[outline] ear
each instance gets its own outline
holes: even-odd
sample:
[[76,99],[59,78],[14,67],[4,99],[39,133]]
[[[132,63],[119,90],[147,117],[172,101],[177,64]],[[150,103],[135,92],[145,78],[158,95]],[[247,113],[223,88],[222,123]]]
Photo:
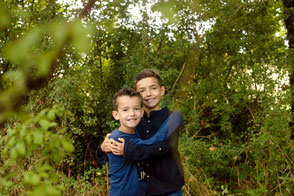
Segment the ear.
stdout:
[[141,113],[140,117],[142,118],[144,114],[144,110],[145,109],[141,108]]
[[112,111],[112,115],[115,120],[119,120],[118,111]]
[[165,93],[165,86],[161,86],[160,88],[161,92],[161,96],[163,96]]

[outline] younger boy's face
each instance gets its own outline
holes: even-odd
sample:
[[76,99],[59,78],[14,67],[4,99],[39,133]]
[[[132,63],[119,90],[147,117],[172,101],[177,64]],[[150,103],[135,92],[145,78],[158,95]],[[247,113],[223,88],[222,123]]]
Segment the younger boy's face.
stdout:
[[143,110],[141,106],[141,99],[138,97],[122,96],[117,99],[118,110],[112,112],[113,116],[115,119],[120,121],[120,126],[119,130],[124,132],[128,132],[129,133],[135,131],[136,126],[138,125],[143,115]]
[[154,77],[146,77],[148,78],[144,78],[138,81],[136,85],[136,90],[140,93],[143,100],[143,103],[145,110],[152,111],[160,110],[161,109],[160,106],[161,97],[163,96],[165,92],[165,88],[164,86],[160,86],[158,80]]

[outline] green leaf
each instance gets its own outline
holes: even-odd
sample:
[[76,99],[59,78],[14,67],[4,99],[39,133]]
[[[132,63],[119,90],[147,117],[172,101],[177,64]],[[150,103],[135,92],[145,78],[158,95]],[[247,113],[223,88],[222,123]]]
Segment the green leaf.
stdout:
[[16,146],[15,147],[17,151],[19,154],[19,155],[23,155],[21,156],[25,155],[26,151],[26,148],[24,142],[20,141],[16,144]]
[[55,56],[55,53],[51,51],[49,52],[47,52],[37,57],[36,61],[39,63],[36,63],[37,74],[40,76],[45,76],[49,74],[51,69],[51,63]]
[[7,144],[8,147],[12,147],[15,146],[16,140],[16,139],[17,138],[13,137],[11,138],[10,138]]
[[51,127],[53,127],[57,126],[57,123],[48,121],[47,119],[41,119],[40,118],[39,123],[41,126],[42,127],[46,130],[47,130]]
[[68,32],[67,24],[63,23],[61,24],[55,24],[48,26],[48,30],[53,36],[54,41],[58,44],[63,43],[66,41],[68,33],[67,30]]
[[75,151],[74,150],[74,145],[73,147],[72,143],[69,142],[64,139],[60,142],[62,142],[62,145],[65,151],[70,153],[71,152]]
[[0,29],[9,25],[10,20],[6,11],[7,7],[6,10],[4,6],[1,2],[0,7]]
[[20,65],[26,65],[28,64],[24,63],[24,60],[29,61],[33,54],[31,52],[37,42],[40,35],[40,33],[38,29],[32,29],[26,36],[19,40],[14,43],[10,42],[6,47],[5,50],[5,54],[8,59]]
[[41,181],[41,180],[40,176],[34,173],[31,175],[31,179],[29,180],[31,180],[31,184],[37,186],[35,185],[39,185]]
[[55,115],[56,111],[55,109],[51,109],[50,111],[49,109],[47,116],[49,120],[53,121],[55,119]]
[[31,179],[30,181],[31,177],[30,176],[30,172],[31,171],[27,172],[24,174],[23,181],[24,184],[30,184]]
[[53,196],[57,195],[61,195],[61,191],[54,187],[49,185],[48,185],[44,187],[46,188],[45,189],[48,195],[52,195]]
[[73,44],[76,51],[78,52],[82,52],[87,53],[90,49],[91,43],[90,45],[90,40],[88,36],[90,35],[92,30],[90,28],[86,28],[82,22],[81,21],[77,21],[73,23],[72,24],[71,28],[72,40]]
[[33,141],[35,143],[33,144],[40,145],[43,143],[43,137],[44,139],[43,133],[42,133],[39,131],[35,131],[34,136],[33,134],[34,139]]
[[24,174],[23,182],[24,184],[33,185],[35,186],[40,184],[41,180],[41,177],[33,171],[31,170],[29,171]]
[[15,148],[13,148],[12,150],[11,148],[10,154],[10,158],[15,161],[17,160],[18,156],[17,152]]

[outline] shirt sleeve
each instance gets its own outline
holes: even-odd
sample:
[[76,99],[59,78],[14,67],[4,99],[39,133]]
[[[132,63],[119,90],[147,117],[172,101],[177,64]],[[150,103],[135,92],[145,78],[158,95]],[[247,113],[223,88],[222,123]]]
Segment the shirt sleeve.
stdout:
[[179,111],[175,111],[177,112],[172,113],[161,126],[154,136],[146,140],[143,140],[139,138],[136,138],[136,140],[130,140],[134,143],[138,145],[151,145],[156,144],[160,142],[165,141],[183,124],[184,119],[182,115]]
[[99,146],[98,150],[96,152],[96,157],[95,157],[97,162],[103,165],[105,165],[108,161],[108,157],[102,150],[100,146]]
[[134,161],[140,161],[148,159],[155,158],[162,156],[171,150],[170,142],[168,141],[164,141],[157,144],[145,146],[136,145],[136,144],[127,140],[126,139],[124,147],[124,151],[123,160],[124,164],[128,164],[133,162]]
[[[182,126],[183,120],[183,116],[179,112],[173,114],[166,120],[158,131],[154,136],[147,140],[134,141],[130,140],[130,141],[126,140],[124,147],[124,153],[123,158],[124,164],[132,163],[130,162],[134,161],[140,161],[148,159],[155,158],[162,156],[170,151],[178,148],[178,144],[179,128],[181,124]],[[156,143],[156,141],[161,141],[163,142]],[[161,135],[164,133],[165,131],[165,136]],[[166,140],[167,136],[169,138]]]

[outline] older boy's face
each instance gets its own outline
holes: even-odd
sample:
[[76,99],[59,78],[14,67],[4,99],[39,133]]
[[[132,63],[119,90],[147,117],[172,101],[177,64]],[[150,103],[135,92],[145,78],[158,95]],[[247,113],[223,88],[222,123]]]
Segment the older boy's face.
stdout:
[[143,110],[141,107],[141,100],[139,97],[121,96],[122,97],[118,97],[117,101],[118,107],[118,111],[113,111],[113,116],[116,120],[120,120],[120,131],[128,132],[133,131],[134,131],[136,127],[139,123],[143,114]]
[[138,81],[136,85],[136,90],[141,94],[143,101],[144,108],[150,111],[154,111],[162,109],[160,107],[161,96],[162,97],[163,96],[165,92],[165,88],[164,86],[160,87],[160,86],[157,79],[154,77],[148,77]]

